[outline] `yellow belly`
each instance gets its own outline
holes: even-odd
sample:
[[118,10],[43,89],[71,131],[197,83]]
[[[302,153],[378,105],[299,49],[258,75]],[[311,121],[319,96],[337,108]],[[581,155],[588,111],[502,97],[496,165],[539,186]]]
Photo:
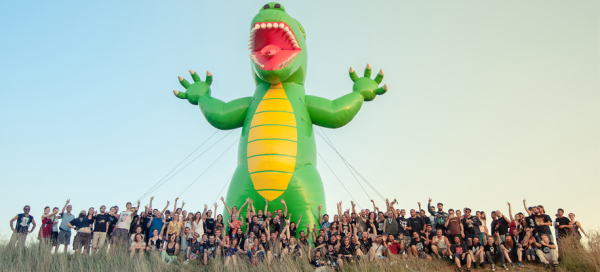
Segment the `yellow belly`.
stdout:
[[295,167],[297,150],[297,133],[296,122],[292,107],[281,84],[271,86],[259,104],[252,119],[247,146],[247,156],[249,173],[255,189],[262,196],[270,201],[280,196],[287,188]]

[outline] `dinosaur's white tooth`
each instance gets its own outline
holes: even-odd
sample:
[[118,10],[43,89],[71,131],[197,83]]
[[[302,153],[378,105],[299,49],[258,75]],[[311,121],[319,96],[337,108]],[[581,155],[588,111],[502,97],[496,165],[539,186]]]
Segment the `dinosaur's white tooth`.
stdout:
[[300,49],[299,45],[298,44],[294,44],[293,47],[296,48]]
[[283,66],[283,64],[279,64],[279,67],[282,68]]
[[250,37],[254,37],[257,35],[253,32],[248,36]]
[[279,26],[280,29],[283,29],[284,27],[284,23],[280,23]]
[[272,28],[272,24],[270,23],[267,24],[267,29],[271,29]]
[[254,31],[254,32],[260,28],[260,24],[256,23],[258,24],[255,24],[253,31]]
[[383,76],[384,74],[383,68],[382,70],[381,68],[379,74]]
[[273,29],[277,29],[278,27],[278,23],[274,23],[273,25]]
[[266,24],[264,23],[263,23],[260,25],[261,29],[265,29],[266,28]]
[[284,30],[285,33],[286,31],[286,33],[290,31],[288,27],[286,27],[282,30]]

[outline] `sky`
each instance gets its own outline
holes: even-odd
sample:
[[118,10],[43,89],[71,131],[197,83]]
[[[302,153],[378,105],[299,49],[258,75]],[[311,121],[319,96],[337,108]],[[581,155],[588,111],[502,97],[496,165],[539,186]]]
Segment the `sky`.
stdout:
[[[317,167],[323,179],[330,215],[339,200],[347,206],[352,199],[366,209],[371,198],[383,205],[382,197],[399,200],[397,207],[411,209],[431,197],[434,203],[443,202],[447,208],[508,212],[507,201],[513,204],[513,213],[523,212],[522,200],[527,197],[528,205],[543,204],[552,216],[559,207],[576,214],[585,230],[600,230],[600,218],[595,215],[600,187],[600,18],[598,1],[290,1],[281,3],[306,29],[309,62],[305,93],[334,99],[353,90],[347,71],[351,65],[361,74],[367,63],[386,72],[383,81],[390,91],[365,105],[351,123],[339,129],[322,129],[340,153],[378,192],[355,180],[337,154],[317,136],[317,147],[321,155]],[[189,78],[188,69],[213,72],[212,95],[226,101],[252,95],[254,88],[246,44],[251,20],[265,1],[49,1],[10,1],[0,11],[0,185],[4,188],[0,203],[0,236],[9,237],[8,222],[28,204],[38,222],[45,206],[61,206],[70,198],[75,212],[102,205],[124,207],[126,202],[135,201],[202,143],[209,139],[188,161],[215,145],[153,192],[155,208],[180,195],[189,210],[202,210],[202,205],[215,203],[236,165],[236,148],[226,149],[240,136],[240,128],[232,132],[218,131],[207,123],[198,108],[174,97],[172,90],[183,90],[176,78],[180,75]],[[351,194],[340,188],[340,181]]]

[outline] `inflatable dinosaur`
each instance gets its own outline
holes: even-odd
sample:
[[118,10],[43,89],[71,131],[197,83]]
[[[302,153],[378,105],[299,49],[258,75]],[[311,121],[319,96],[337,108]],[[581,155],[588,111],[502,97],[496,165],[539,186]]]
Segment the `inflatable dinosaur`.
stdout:
[[226,130],[242,128],[238,151],[238,162],[225,201],[230,207],[236,205],[241,206],[248,198],[252,199],[257,210],[264,209],[265,199],[275,202],[269,203],[269,211],[284,207],[281,199],[287,203],[288,212],[293,215],[292,221],[297,221],[299,214],[303,219],[297,231],[306,230],[304,223],[312,225],[319,222],[317,206],[322,205],[325,211],[325,194],[320,175],[316,168],[317,156],[313,125],[329,128],[339,128],[350,122],[360,109],[364,101],[370,101],[387,91],[387,85],[379,87],[384,75],[382,70],[371,80],[371,65],[366,66],[363,77],[359,78],[354,70],[350,68],[350,78],[354,82],[352,92],[332,101],[327,99],[305,94],[304,82],[307,70],[307,54],[306,34],[300,23],[289,15],[281,4],[272,2],[263,6],[250,24],[249,39],[250,60],[256,87],[253,96],[225,102],[213,97],[211,93],[212,74],[207,71],[206,80],[202,81],[197,73],[190,69],[193,84],[179,76],[180,84],[185,88],[185,92],[173,91],[176,97],[187,100],[194,105],[198,105],[208,122],[217,129]]

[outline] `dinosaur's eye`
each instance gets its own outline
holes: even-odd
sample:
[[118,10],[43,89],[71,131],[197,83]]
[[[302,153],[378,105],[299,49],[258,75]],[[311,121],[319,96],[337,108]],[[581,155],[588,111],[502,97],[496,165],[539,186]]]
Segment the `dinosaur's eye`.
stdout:
[[262,8],[264,9],[268,9],[271,7],[267,4]]
[[277,3],[277,4],[274,5],[274,8],[281,8],[281,5]]

